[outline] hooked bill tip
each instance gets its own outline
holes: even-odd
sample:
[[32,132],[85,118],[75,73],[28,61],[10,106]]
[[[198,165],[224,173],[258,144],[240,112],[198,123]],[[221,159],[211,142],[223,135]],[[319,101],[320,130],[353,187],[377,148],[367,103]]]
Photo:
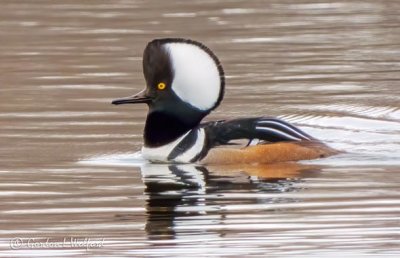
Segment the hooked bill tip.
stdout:
[[118,100],[113,100],[111,103],[111,104],[116,105],[118,105],[122,103]]

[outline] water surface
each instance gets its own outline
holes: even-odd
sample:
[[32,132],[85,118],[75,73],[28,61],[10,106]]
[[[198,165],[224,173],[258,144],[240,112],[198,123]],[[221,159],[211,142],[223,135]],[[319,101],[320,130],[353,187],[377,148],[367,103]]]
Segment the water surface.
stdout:
[[[0,11],[0,153],[1,162],[0,256],[126,256],[150,256],[185,257],[209,253],[218,256],[269,255],[306,256],[371,254],[375,256],[399,254],[400,238],[400,104],[400,3],[396,1],[248,1],[66,1],[3,1]],[[111,106],[112,99],[133,94],[145,87],[140,64],[145,43],[158,37],[187,37],[203,42],[217,54],[223,65],[227,78],[226,96],[220,107],[207,120],[266,115],[279,117],[291,122],[332,146],[347,153],[330,158],[294,164],[258,166],[203,167],[192,165],[167,166],[147,164],[134,154],[142,146],[142,131],[147,110],[145,106]],[[66,246],[53,247],[72,237],[101,243],[100,247],[87,248]],[[23,245],[12,251],[9,243],[18,237]],[[39,245],[48,240],[53,246]],[[28,247],[29,240],[38,244]]]

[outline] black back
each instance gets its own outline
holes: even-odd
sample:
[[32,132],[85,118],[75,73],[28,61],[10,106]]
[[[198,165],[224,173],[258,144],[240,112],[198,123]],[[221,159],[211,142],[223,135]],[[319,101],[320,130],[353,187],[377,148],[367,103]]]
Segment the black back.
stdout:
[[255,118],[246,118],[224,121],[211,122],[203,124],[202,125],[206,131],[209,148],[220,145],[229,144],[230,141],[241,139],[246,139],[250,140],[257,139],[267,142],[296,141],[313,141],[315,139],[296,127],[284,121],[275,118],[261,117]]

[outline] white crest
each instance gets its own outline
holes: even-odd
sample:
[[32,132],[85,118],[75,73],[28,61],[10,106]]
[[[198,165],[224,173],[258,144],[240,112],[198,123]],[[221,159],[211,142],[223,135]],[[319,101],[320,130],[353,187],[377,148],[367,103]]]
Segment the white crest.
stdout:
[[207,52],[197,45],[184,42],[174,42],[172,43],[167,43],[165,46],[170,55],[171,60],[174,72],[174,78],[172,84],[172,88],[179,98],[197,108],[203,110],[212,109],[217,102],[221,91],[221,80],[219,71],[216,63],[212,57]]

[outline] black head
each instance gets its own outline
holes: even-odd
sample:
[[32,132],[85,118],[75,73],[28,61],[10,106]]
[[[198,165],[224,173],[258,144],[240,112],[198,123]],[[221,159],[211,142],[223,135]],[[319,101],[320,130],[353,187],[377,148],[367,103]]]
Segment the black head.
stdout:
[[[145,135],[145,140],[148,138],[150,133],[148,127],[170,126],[174,127],[175,132],[181,135],[183,133],[199,124],[202,119],[220,104],[224,94],[224,73],[219,61],[212,51],[202,44],[191,40],[175,38],[167,38],[150,41],[144,51],[143,58],[143,70],[146,82],[146,88],[140,93],[130,97],[116,100],[111,103],[116,104],[139,103],[147,103],[149,107],[149,112],[146,124]],[[167,124],[162,125],[154,120],[166,122]],[[161,135],[161,139],[167,136]],[[157,132],[159,135],[165,133]],[[168,135],[172,132],[166,132]],[[175,138],[179,136],[174,135]]]

